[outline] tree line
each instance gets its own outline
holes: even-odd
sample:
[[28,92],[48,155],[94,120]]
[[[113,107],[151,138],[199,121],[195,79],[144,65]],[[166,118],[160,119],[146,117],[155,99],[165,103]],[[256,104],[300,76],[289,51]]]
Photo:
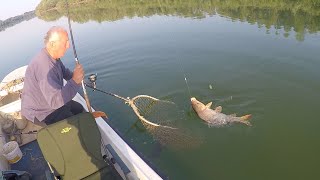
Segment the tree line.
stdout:
[[29,11],[31,12],[25,12],[24,14],[15,16],[13,17],[11,17],[5,20],[4,21],[0,20],[0,32],[3,31],[7,30],[6,29],[16,25],[24,21],[27,21],[35,17],[35,12],[33,11]]
[[[196,18],[201,19],[207,16],[218,15],[230,18],[235,21],[243,21],[252,24],[256,24],[260,27],[264,26],[268,30],[275,28],[277,34],[280,29],[284,31],[283,35],[287,37],[291,31],[295,32],[296,39],[302,41],[306,33],[317,33],[320,29],[320,0],[232,0],[68,0],[70,11],[70,18],[75,22],[84,23],[91,20],[99,22],[108,21],[116,21],[124,18],[145,17],[156,15],[177,16],[185,18]],[[56,20],[67,14],[65,0],[42,0],[36,8],[36,15],[41,19],[48,21]]]

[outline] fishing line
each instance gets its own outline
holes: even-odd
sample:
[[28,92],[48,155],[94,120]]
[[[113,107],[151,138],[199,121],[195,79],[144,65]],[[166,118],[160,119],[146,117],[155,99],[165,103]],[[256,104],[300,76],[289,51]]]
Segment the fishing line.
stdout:
[[[184,76],[184,78],[188,91],[190,98],[192,97],[190,91],[190,90],[186,76],[184,72],[184,71],[181,60],[180,61],[180,57],[179,60],[178,60],[180,64],[181,71]],[[159,0],[157,1],[160,7],[161,12],[163,13],[163,10],[162,5]]]
[[190,91],[190,90],[187,79],[185,73],[185,71],[184,71],[182,63],[180,57],[178,61],[179,61],[181,71],[184,76],[184,78],[188,91],[190,98],[192,97]]

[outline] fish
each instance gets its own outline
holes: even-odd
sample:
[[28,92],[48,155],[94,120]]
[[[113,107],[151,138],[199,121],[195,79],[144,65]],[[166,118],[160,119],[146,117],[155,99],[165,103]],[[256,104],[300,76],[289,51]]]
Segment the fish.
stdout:
[[245,115],[240,117],[238,117],[234,114],[227,115],[223,113],[222,112],[222,108],[223,107],[219,106],[214,109],[211,109],[212,103],[212,102],[209,103],[205,105],[205,104],[199,101],[194,97],[191,98],[191,103],[192,107],[197,114],[203,121],[207,122],[209,127],[213,127],[211,126],[217,127],[222,126],[233,123],[241,123],[251,127],[251,123],[249,121],[252,115],[250,114]]

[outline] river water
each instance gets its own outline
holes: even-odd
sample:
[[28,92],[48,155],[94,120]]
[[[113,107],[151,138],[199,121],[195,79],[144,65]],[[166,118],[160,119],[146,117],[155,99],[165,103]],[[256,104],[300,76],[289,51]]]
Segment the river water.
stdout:
[[[108,5],[107,10],[84,8],[74,13],[72,24],[79,60],[83,65],[87,76],[93,73],[98,73],[98,88],[128,97],[144,94],[172,101],[177,104],[179,114],[183,117],[179,123],[184,128],[190,130],[194,136],[203,137],[199,146],[181,149],[177,149],[159,144],[144,128],[130,108],[121,101],[97,92],[88,91],[91,102],[96,108],[107,113],[111,123],[133,147],[143,154],[154,166],[171,179],[315,179],[319,178],[320,148],[320,121],[318,112],[320,96],[319,70],[320,64],[319,55],[320,45],[319,41],[320,9],[310,5],[311,1],[300,1],[308,7],[299,9],[294,2],[284,5],[286,1],[276,1],[280,4],[251,4],[246,1],[242,4],[215,3],[203,5],[201,1],[191,0],[188,4],[178,1],[169,2],[160,0],[155,4],[132,5],[131,9],[125,6],[126,12],[112,10]],[[43,38],[46,32],[51,26],[58,25],[67,28],[67,17],[54,12],[55,18],[45,17],[37,17],[1,31],[0,66],[2,77],[14,69],[27,64],[31,59],[43,46]],[[211,128],[198,118],[190,104],[190,95],[205,103],[213,101],[214,106],[221,105],[225,114],[252,114],[251,127],[238,124],[217,128]],[[70,48],[62,60],[71,70],[74,66],[72,49]],[[121,9],[121,3],[114,5],[114,9]],[[189,95],[184,75],[188,81]]]

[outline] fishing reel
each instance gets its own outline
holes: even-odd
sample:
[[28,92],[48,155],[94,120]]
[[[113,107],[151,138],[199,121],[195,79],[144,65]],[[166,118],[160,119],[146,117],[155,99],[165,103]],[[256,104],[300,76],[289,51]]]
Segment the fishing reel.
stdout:
[[96,86],[97,74],[90,74],[88,78],[91,84],[89,85],[92,86],[94,88],[96,88]]

